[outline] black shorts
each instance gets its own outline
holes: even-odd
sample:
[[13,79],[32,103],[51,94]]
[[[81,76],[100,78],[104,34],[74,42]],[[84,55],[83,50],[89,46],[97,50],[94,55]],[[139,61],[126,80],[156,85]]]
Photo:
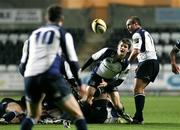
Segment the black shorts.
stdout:
[[136,72],[136,76],[134,77],[141,79],[142,79],[149,82],[154,82],[154,81],[157,76],[159,72],[159,64],[158,60],[145,60],[147,61],[140,62],[138,65],[137,71]]
[[92,74],[90,80],[88,81],[88,85],[92,87],[97,88],[102,81],[103,78],[96,74]]
[[112,103],[113,102],[111,102],[107,99],[99,99],[97,100],[93,100],[93,102],[91,106],[91,113],[90,111],[91,117],[91,121],[92,119],[91,123],[104,123],[106,119],[110,116],[114,117],[118,117],[117,112],[114,107]]
[[61,75],[57,76],[49,76],[45,74],[40,74],[40,75],[29,77],[25,77],[24,82],[25,80],[25,92],[26,96],[31,100],[29,101],[36,103],[40,101],[42,93],[45,93],[48,98],[51,99],[57,99],[57,98],[61,100],[65,97],[71,93],[70,87],[66,80]]
[[[98,75],[93,73],[91,76],[90,81],[89,79],[88,85],[97,89],[97,88],[100,84],[102,82],[102,78],[105,82],[109,82],[112,80],[110,79],[106,79]],[[118,91],[118,86],[117,86],[115,87],[111,88],[113,87],[109,88],[107,86],[107,89],[106,89],[109,94],[109,92]]]
[[97,100],[93,101],[93,104],[91,106],[91,118],[93,123],[104,123],[105,119],[106,120],[108,116],[107,106],[108,108],[108,103],[109,101],[105,99],[99,99],[101,100]]

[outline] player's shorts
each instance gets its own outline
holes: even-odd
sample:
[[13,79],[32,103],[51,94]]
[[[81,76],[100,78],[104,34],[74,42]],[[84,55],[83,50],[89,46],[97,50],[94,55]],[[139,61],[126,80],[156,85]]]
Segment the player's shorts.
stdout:
[[92,74],[90,80],[88,81],[88,85],[92,87],[97,88],[102,81],[103,78],[96,74]]
[[144,81],[154,82],[154,81],[157,76],[159,72],[159,64],[158,60],[154,60],[154,59],[152,60],[147,60],[139,63],[138,66],[136,73],[136,76],[134,77],[141,79],[146,80]]
[[[98,75],[93,73],[91,76],[90,81],[89,79],[88,85],[92,87],[97,88],[102,81],[102,79],[107,82],[110,82],[112,80],[110,79],[105,79]],[[114,87],[108,87],[106,88],[106,92],[109,92],[107,93],[111,92],[118,91],[118,86]]]
[[108,100],[102,99],[100,100],[95,100],[92,105],[91,108],[92,109],[91,112],[91,117],[95,124],[96,123],[105,123],[103,122],[107,119],[108,113],[107,108]]
[[25,93],[29,100],[32,102],[36,103],[40,101],[43,92],[44,93],[49,97],[47,98],[52,99],[57,99],[62,100],[67,96],[71,94],[70,86],[69,85],[65,79],[64,79],[62,75],[54,76],[50,76],[46,74],[40,74],[40,75],[28,77],[25,77],[24,82],[25,80]]
[[[91,106],[91,119],[92,121],[90,122],[95,123],[104,123],[107,118],[111,117],[115,117],[115,114],[113,114],[114,109],[115,110],[112,103],[108,100],[106,99],[99,99],[97,100],[93,100],[93,102]],[[117,114],[117,110],[115,113]]]

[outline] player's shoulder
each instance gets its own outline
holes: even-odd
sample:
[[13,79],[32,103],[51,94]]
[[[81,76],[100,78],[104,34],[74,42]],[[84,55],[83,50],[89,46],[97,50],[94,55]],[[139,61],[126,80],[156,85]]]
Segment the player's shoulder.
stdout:
[[117,52],[114,48],[106,47],[100,50],[104,51],[105,54],[116,54]]
[[136,30],[133,35],[134,38],[139,37],[141,37],[143,34],[148,33],[150,33],[148,31],[142,28],[141,28],[137,30]]
[[32,34],[37,34],[43,32],[47,34],[48,32],[52,33],[52,32],[58,37],[62,37],[62,38],[66,36],[67,34],[67,37],[72,37],[72,36],[70,32],[66,32],[68,31],[62,26],[57,25],[53,24],[49,24],[41,26],[33,31]]
[[137,39],[141,38],[141,34],[139,32],[135,32],[132,36],[132,39]]
[[49,24],[41,26],[33,31],[33,32],[42,31],[59,31],[66,32],[66,30],[61,26],[54,24]]
[[109,47],[108,47],[104,47],[99,50],[111,51],[114,49]]
[[116,52],[116,49],[109,47],[105,47],[101,49],[104,50],[107,52]]

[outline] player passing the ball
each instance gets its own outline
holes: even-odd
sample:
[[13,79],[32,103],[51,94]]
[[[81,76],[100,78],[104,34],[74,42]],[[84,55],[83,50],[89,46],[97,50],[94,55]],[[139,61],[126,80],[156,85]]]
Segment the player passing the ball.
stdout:
[[138,60],[138,65],[136,70],[134,88],[134,93],[135,105],[136,111],[133,118],[133,123],[136,124],[142,124],[144,120],[143,117],[143,112],[145,101],[145,93],[144,91],[146,87],[150,82],[154,82],[155,79],[158,74],[159,70],[159,62],[158,62],[156,53],[153,39],[151,35],[145,30],[141,27],[141,22],[138,16],[132,16],[128,18],[126,22],[126,26],[129,32],[133,34],[132,37],[133,44],[133,48],[131,53],[128,59],[131,64],[133,60],[137,58]]

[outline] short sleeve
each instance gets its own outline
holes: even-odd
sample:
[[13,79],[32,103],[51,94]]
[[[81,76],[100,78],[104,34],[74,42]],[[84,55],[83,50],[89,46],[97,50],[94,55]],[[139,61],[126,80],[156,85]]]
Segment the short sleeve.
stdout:
[[139,33],[134,33],[133,37],[132,35],[133,44],[133,48],[136,49],[140,49],[142,44],[142,39]]

